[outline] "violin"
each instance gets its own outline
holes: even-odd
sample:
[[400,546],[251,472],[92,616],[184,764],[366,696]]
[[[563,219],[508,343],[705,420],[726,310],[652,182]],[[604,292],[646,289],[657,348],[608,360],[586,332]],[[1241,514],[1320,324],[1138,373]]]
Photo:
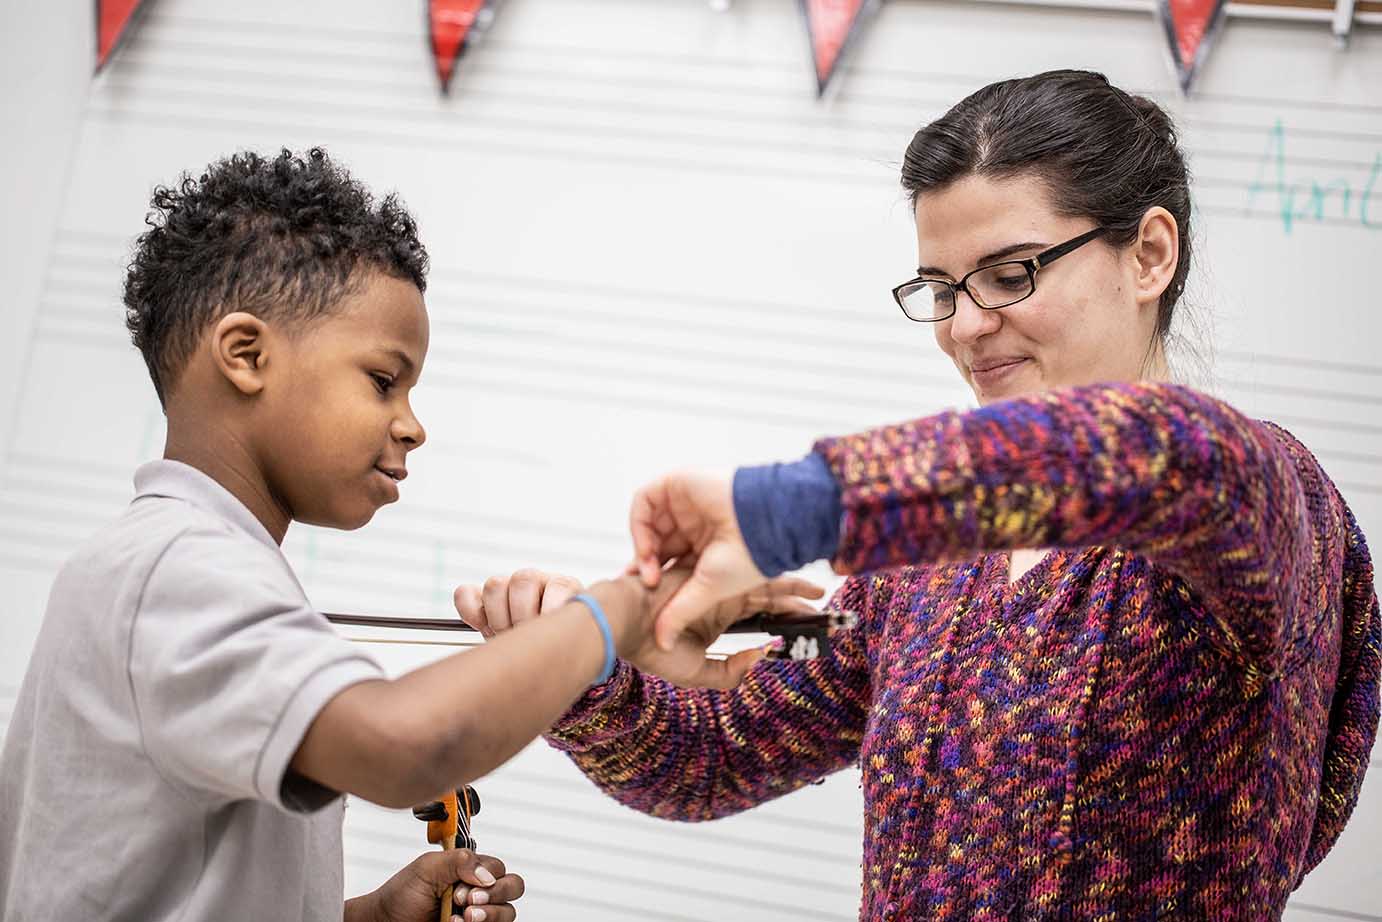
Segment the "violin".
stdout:
[[[477,843],[471,831],[471,819],[480,812],[480,801],[477,793],[473,787],[466,785],[459,789],[448,791],[440,800],[413,807],[412,812],[415,818],[426,822],[427,841],[432,844],[439,844],[443,850],[467,848],[474,852],[477,848]],[[439,922],[449,922],[453,913],[454,887],[448,885],[440,903]]]

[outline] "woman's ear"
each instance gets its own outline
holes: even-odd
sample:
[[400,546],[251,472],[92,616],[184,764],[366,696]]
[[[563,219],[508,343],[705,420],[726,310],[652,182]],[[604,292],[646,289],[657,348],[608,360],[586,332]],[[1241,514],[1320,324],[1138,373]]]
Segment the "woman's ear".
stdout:
[[1138,236],[1132,247],[1135,269],[1134,291],[1139,304],[1157,304],[1174,277],[1179,257],[1179,229],[1175,218],[1162,206],[1154,206],[1145,213],[1139,225]]
[[267,327],[260,318],[245,312],[233,312],[221,318],[215,325],[209,338],[209,345],[215,367],[236,389],[246,396],[256,395],[264,388],[264,373],[268,360]]

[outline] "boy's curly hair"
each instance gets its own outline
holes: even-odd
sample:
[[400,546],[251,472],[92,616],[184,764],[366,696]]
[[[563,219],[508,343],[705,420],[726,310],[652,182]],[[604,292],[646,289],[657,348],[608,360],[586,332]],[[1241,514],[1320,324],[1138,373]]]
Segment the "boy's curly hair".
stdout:
[[124,282],[126,325],[143,356],[162,404],[209,325],[225,314],[240,310],[297,325],[327,313],[362,283],[369,269],[425,287],[428,258],[411,215],[394,194],[376,202],[370,192],[318,147],[299,155],[284,149],[272,160],[251,152],[239,153],[211,164],[198,180],[185,173],[174,185],[155,188],[146,222],[151,228],[138,237]]

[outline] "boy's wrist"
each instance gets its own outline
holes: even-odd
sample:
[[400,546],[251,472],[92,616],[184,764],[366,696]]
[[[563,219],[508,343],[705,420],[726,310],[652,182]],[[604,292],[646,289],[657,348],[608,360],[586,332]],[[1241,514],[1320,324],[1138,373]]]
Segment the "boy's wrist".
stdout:
[[619,658],[625,658],[640,646],[651,629],[651,615],[648,592],[644,589],[637,576],[625,576],[595,584],[585,591],[597,599],[603,608],[613,636],[616,654]]
[[345,900],[343,918],[344,922],[379,922],[378,906],[373,893]]

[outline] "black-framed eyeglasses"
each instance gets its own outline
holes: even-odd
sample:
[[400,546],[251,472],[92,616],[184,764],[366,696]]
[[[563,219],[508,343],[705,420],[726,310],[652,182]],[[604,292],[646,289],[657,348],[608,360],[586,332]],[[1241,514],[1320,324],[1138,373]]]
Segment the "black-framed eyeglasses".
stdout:
[[893,288],[893,297],[908,319],[920,322],[938,322],[950,318],[956,311],[957,291],[965,291],[980,309],[993,310],[1013,305],[1029,297],[1035,292],[1035,273],[1052,262],[1104,234],[1107,229],[1100,227],[1089,231],[1026,259],[1005,261],[977,268],[955,282],[936,278],[918,277]]

